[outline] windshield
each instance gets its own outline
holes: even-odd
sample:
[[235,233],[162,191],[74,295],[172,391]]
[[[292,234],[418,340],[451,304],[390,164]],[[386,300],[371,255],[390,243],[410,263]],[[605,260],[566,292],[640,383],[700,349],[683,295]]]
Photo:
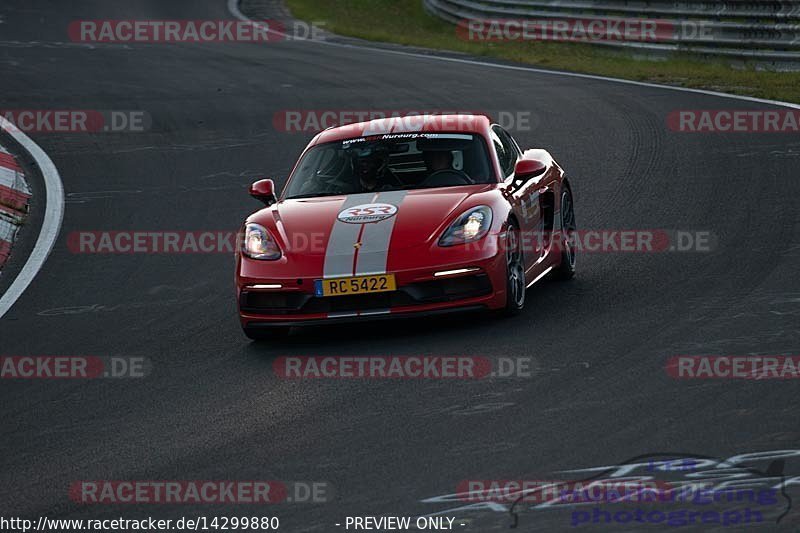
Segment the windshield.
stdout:
[[494,181],[485,143],[480,135],[447,133],[406,133],[365,137],[323,144],[310,149],[301,160],[291,178],[285,194],[285,199],[374,192],[490,183]]

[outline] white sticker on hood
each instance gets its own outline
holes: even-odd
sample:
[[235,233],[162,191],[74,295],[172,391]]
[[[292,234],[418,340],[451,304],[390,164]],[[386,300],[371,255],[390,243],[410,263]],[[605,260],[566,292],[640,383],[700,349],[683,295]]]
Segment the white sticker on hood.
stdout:
[[368,204],[363,204],[341,210],[337,217],[339,221],[352,224],[365,224],[379,222],[395,215],[398,210],[395,205],[383,203],[372,203]]

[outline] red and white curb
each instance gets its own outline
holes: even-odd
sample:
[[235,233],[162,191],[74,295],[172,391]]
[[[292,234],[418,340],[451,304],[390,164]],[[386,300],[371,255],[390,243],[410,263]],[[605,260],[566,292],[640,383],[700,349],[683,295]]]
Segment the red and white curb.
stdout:
[[[33,161],[40,173],[44,183],[44,197],[38,203],[43,209],[43,218],[39,234],[32,250],[21,269],[5,292],[0,295],[0,319],[5,315],[33,281],[44,264],[55,245],[60,231],[64,213],[64,195],[63,184],[57,169],[47,154],[29,137],[4,117],[0,115],[0,130],[17,144],[22,152]],[[0,149],[0,159],[2,163],[0,170],[0,182],[5,188],[0,191],[8,201],[2,210],[0,229],[0,242],[12,242],[2,240],[8,237],[13,238],[21,221],[27,213],[30,190],[24,180],[24,176],[19,166],[6,150]],[[7,257],[7,252],[0,262],[1,265]],[[24,198],[24,212],[20,210]]]
[[13,156],[0,146],[0,271],[8,259],[14,239],[19,227],[23,222],[28,211],[28,205],[31,193],[22,170]]

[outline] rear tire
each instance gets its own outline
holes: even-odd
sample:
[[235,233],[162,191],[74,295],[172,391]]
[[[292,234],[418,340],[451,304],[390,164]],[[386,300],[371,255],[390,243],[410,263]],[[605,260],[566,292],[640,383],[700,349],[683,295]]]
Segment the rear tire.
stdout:
[[561,229],[563,236],[559,236],[559,244],[561,251],[561,263],[553,271],[552,278],[556,280],[565,281],[573,278],[576,271],[576,250],[571,240],[572,236],[577,229],[575,218],[573,199],[570,187],[567,182],[564,182],[562,190],[560,211],[561,221]]
[[285,339],[289,336],[290,327],[282,327],[256,328],[243,326],[243,329],[245,336],[254,341],[267,341],[271,340],[275,341]]
[[510,221],[506,232],[505,250],[506,258],[506,278],[507,282],[506,293],[506,304],[503,315],[512,316],[520,313],[524,309],[527,288],[526,284],[523,252],[519,236],[519,230],[515,222]]

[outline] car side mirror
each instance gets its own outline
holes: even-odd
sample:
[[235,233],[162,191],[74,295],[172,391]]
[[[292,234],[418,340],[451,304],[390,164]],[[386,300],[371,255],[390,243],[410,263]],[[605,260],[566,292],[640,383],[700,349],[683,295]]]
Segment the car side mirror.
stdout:
[[514,172],[515,174],[515,181],[526,181],[544,174],[547,169],[547,165],[543,162],[537,159],[521,159],[516,163]]
[[277,202],[277,199],[275,193],[275,186],[272,179],[263,179],[255,182],[250,186],[249,193],[251,196],[263,202],[267,207]]

